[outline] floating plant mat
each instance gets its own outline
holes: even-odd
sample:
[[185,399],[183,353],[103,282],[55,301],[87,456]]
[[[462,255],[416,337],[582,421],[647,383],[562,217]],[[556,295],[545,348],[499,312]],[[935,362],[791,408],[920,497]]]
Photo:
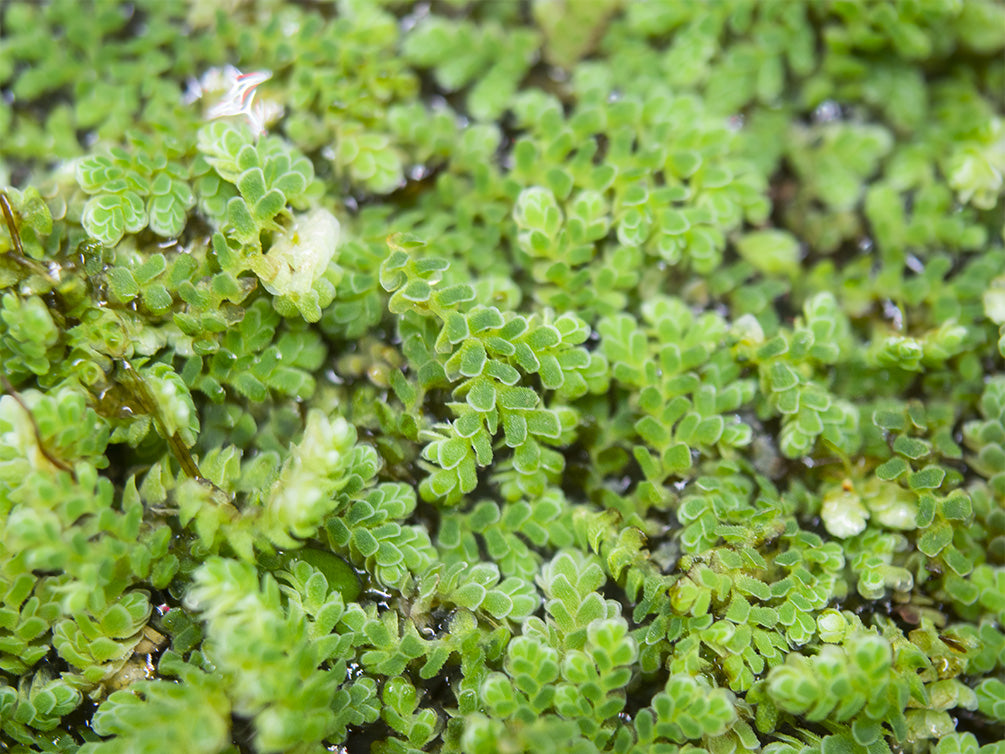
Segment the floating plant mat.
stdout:
[[364,0],[7,0],[0,13],[0,750],[16,752],[353,753],[715,754],[1002,753],[1005,718],[1005,125],[1005,5],[991,0],[715,0],[518,0],[493,2]]

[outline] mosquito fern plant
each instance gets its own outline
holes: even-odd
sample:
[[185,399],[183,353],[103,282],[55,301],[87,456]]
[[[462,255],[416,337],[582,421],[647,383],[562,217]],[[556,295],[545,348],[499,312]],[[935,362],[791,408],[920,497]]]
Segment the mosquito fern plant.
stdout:
[[629,2],[625,0],[438,1],[374,0],[104,0],[83,12],[75,0],[8,0],[0,9],[0,750],[15,752],[351,753],[764,754],[993,754],[1005,748],[1005,11],[995,0]]

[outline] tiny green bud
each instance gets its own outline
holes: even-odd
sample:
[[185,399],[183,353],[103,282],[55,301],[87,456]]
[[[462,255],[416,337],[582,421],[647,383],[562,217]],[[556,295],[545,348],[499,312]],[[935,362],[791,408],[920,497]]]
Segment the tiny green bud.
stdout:
[[869,516],[868,510],[862,505],[860,496],[852,489],[841,488],[837,490],[833,490],[824,497],[821,509],[821,517],[828,532],[836,537],[847,538],[861,533],[866,527],[866,523]]
[[848,622],[839,610],[829,609],[824,611],[818,616],[817,621],[818,632],[820,637],[824,642],[836,644],[840,643],[844,640],[848,624]]

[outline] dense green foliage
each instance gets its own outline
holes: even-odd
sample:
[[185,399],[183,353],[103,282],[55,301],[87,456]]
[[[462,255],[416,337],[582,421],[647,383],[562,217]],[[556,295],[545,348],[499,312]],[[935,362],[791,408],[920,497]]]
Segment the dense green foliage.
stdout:
[[1002,753],[1005,712],[1005,6],[995,0],[528,0],[524,2],[365,0],[97,0],[10,0],[0,5],[0,366],[0,750],[18,752],[378,752],[715,754]]

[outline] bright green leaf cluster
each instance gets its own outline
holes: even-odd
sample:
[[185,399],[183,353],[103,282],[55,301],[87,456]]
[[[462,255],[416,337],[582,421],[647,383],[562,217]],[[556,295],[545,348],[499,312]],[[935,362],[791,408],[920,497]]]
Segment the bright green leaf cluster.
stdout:
[[180,235],[186,224],[187,213],[195,203],[195,196],[189,184],[189,168],[178,161],[184,150],[177,141],[167,138],[154,139],[140,134],[133,134],[128,149],[115,147],[106,154],[89,155],[76,164],[76,179],[81,188],[91,196],[82,209],[81,224],[91,236],[106,246],[114,246],[126,233],[135,234],[147,227],[160,236],[171,238]]

